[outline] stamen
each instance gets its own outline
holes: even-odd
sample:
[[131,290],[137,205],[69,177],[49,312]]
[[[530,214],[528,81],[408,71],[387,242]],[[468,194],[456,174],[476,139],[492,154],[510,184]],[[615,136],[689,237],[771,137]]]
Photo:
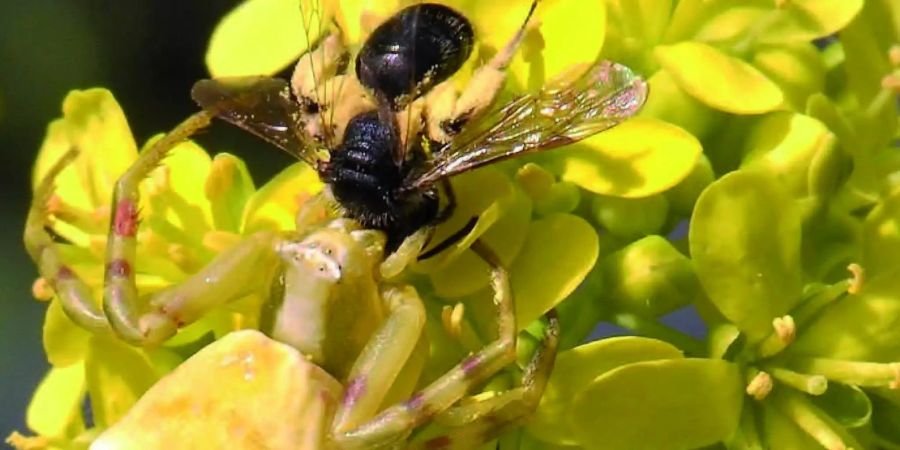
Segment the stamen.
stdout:
[[792,343],[796,335],[796,327],[793,319],[790,315],[786,315],[779,318],[775,318],[773,321],[773,326],[778,337],[786,346]]
[[888,56],[889,61],[894,68],[900,68],[900,44],[895,44],[889,49]]
[[54,292],[48,281],[42,277],[38,277],[32,285],[32,294],[35,299],[41,301],[48,301],[52,299],[54,295]]
[[225,157],[214,158],[208,175],[204,185],[204,192],[207,198],[211,200],[220,197],[228,191],[233,185],[236,171],[236,164],[233,158]]
[[747,386],[745,392],[759,402],[760,401],[764,400],[769,394],[772,391],[773,385],[772,377],[767,373],[763,371],[758,372]]
[[458,303],[452,307],[448,305],[443,306],[441,315],[444,328],[450,336],[457,340],[461,340],[462,328],[462,321],[465,307],[463,303]]
[[220,253],[236,245],[240,242],[241,238],[239,234],[218,230],[212,230],[205,233],[202,240],[202,245],[215,253]]
[[882,363],[850,361],[822,358],[799,358],[792,361],[792,367],[803,372],[820,374],[829,380],[862,387],[900,387],[900,362]]

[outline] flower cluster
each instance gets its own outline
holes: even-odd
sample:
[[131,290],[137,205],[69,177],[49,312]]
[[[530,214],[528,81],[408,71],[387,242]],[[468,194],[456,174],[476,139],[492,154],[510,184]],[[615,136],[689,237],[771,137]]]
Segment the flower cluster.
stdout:
[[[561,314],[562,349],[538,411],[526,425],[499,439],[501,448],[697,448],[720,443],[728,448],[900,448],[900,172],[897,95],[900,85],[900,6],[886,0],[557,0],[541,2],[537,14],[540,26],[530,30],[511,66],[507,92],[533,90],[571,67],[601,57],[626,64],[648,79],[651,95],[640,115],[609,131],[563,149],[506,162],[456,177],[452,182],[459,202],[458,214],[437,229],[438,242],[477,215],[475,227],[453,247],[402,274],[425,298],[431,351],[419,384],[428,383],[490,338],[492,317],[487,266],[467,248],[481,237],[510,269],[523,356],[540,330],[539,316],[555,306]],[[298,162],[257,189],[241,160],[230,154],[211,156],[192,142],[184,142],[143,183],[136,274],[142,296],[176,284],[252,231],[292,229],[296,207],[322,187],[314,171]],[[79,329],[65,316],[57,299],[50,300],[44,325],[44,345],[52,367],[28,407],[28,425],[38,437],[11,436],[9,442],[20,448],[69,448],[88,441],[121,418],[151,386],[202,347],[233,330],[256,327],[262,295],[253,294],[203,318],[157,349],[140,349]],[[77,146],[80,157],[61,174],[47,208],[67,263],[100,295],[112,185],[138,154],[125,117],[108,90],[73,91],[63,103],[63,117],[51,124],[34,170],[36,184],[67,149]],[[206,62],[212,76],[276,73],[298,57],[321,34],[321,24],[336,23],[347,41],[358,44],[370,27],[402,5],[397,1],[247,0],[221,21],[211,40]],[[450,1],[471,20],[479,34],[474,58],[453,78],[460,84],[520,26],[529,3]],[[702,341],[664,325],[659,317],[692,305],[708,327]],[[638,334],[583,343],[598,322],[613,322]],[[34,295],[48,301],[54,295],[39,279]],[[485,389],[507,389],[512,381],[498,378]],[[85,395],[90,398],[90,414],[81,413]]]

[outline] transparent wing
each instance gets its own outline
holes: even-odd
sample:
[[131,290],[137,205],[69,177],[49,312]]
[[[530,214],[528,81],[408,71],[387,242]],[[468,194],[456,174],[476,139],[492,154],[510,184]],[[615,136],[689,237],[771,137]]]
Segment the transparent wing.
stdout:
[[497,161],[526,153],[554,148],[575,142],[612,127],[637,113],[645,102],[648,92],[647,83],[627,67],[608,61],[599,61],[578,75],[566,77],[550,84],[536,94],[520,96],[466,128],[451,142],[436,153],[427,170],[416,177],[410,184],[416,188],[430,185],[441,179]]
[[194,84],[191,94],[193,99],[203,108],[217,117],[252,133],[315,167],[318,161],[315,142],[306,132],[301,116],[300,105],[292,98],[287,81],[281,79],[268,77],[233,77],[201,80]]

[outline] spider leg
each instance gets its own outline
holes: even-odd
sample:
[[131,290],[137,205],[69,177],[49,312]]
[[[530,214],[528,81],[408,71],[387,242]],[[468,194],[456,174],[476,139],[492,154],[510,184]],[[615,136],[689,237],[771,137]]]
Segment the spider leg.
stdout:
[[110,331],[110,327],[102,312],[95,304],[89,287],[62,260],[53,238],[47,231],[47,214],[46,205],[53,192],[55,178],[78,156],[78,150],[72,149],[63,155],[51,168],[35,190],[34,197],[29,210],[24,233],[24,242],[27,251],[37,266],[40,274],[47,281],[57,294],[63,310],[72,321],[86,329],[94,332],[105,333]]
[[436,422],[449,429],[447,433],[414,444],[411,448],[438,449],[458,449],[475,448],[497,437],[510,428],[521,425],[537,408],[554,366],[559,338],[559,321],[554,309],[545,314],[547,324],[543,338],[524,371],[522,385],[488,398],[478,399],[470,403],[452,407],[437,417]]
[[114,189],[111,220],[106,249],[103,304],[103,310],[114,332],[126,341],[135,344],[140,344],[146,341],[137,321],[140,311],[133,267],[135,259],[137,230],[139,219],[139,184],[166,156],[176,145],[197,131],[209,125],[212,117],[208,112],[202,111],[191,116],[141,154],[135,162],[118,180]]
[[282,239],[279,233],[262,231],[249,236],[230,249],[221,253],[201,270],[178,284],[156,294],[150,300],[150,311],[140,316],[137,326],[141,335],[139,345],[155,345],[163,342],[175,334],[178,329],[191,323],[210,311],[223,304],[265,287],[272,278],[279,263],[276,249]]
[[451,82],[444,82],[434,88],[426,97],[426,123],[428,136],[433,140],[443,143],[449,143],[454,136],[460,132],[466,123],[484,113],[494,102],[505,82],[507,68],[525,35],[537,4],[539,0],[534,0],[522,26],[500,51],[484,65],[476,69],[463,91],[457,94]]
[[[425,310],[421,300],[413,287],[408,285],[401,287],[389,287],[382,290],[382,297],[389,310],[389,315],[369,340],[353,365],[349,374],[343,400],[338,406],[332,426],[332,434],[339,437],[375,414],[401,370],[409,359],[420,340],[425,323]],[[402,432],[397,438],[403,437]]]
[[468,357],[441,377],[403,403],[389,407],[367,422],[353,429],[336,433],[334,439],[344,447],[364,447],[375,443],[386,442],[408,435],[415,427],[424,423],[436,414],[446,410],[464,396],[470,388],[486,380],[515,360],[516,329],[514,308],[508,273],[494,253],[478,240],[471,248],[491,265],[492,283],[495,294],[494,301],[498,314],[498,338],[477,353]]

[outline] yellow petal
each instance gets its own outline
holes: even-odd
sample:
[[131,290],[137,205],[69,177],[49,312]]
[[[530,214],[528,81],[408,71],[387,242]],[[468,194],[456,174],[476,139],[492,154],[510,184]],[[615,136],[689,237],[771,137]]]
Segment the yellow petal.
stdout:
[[63,368],[52,368],[41,382],[34,395],[26,413],[26,421],[30,429],[43,436],[52,437],[63,437],[73,426],[78,427],[83,426],[80,412],[84,391],[84,365],[80,363]]
[[63,102],[63,119],[52,122],[48,128],[48,132],[35,165],[33,186],[37,184],[52,164],[56,162],[62,154],[72,148],[77,148],[80,153],[73,165],[60,174],[57,183],[57,192],[69,205],[89,211],[110,202],[113,187],[118,178],[136,158],[137,150],[124,114],[111,93],[104,89],[72,90]]
[[207,67],[212,77],[218,77],[273,74],[284,68],[299,57],[318,36],[327,28],[333,13],[331,2],[319,0],[249,0],[242,3],[225,17],[214,30],[206,56]]

